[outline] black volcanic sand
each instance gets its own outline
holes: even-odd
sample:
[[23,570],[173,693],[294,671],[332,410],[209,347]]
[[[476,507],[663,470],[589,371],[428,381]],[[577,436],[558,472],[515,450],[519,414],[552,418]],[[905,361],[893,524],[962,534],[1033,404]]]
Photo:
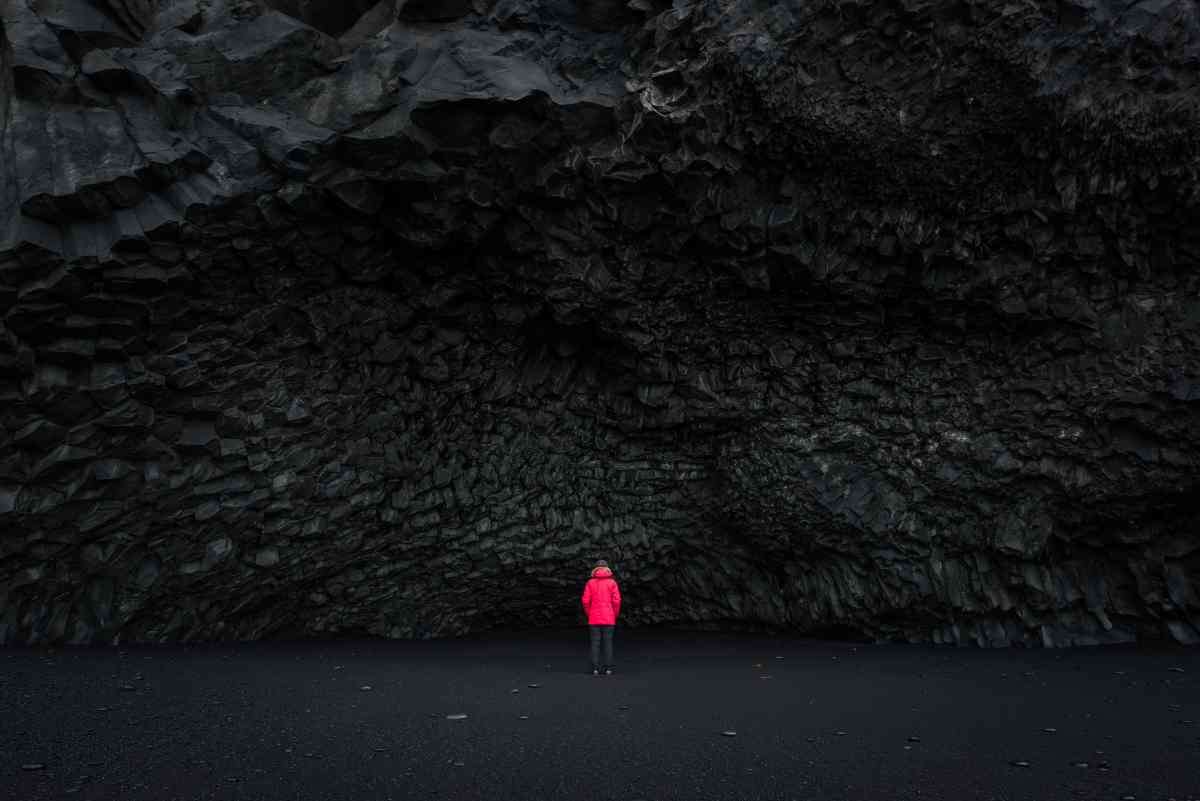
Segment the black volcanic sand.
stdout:
[[11,648],[0,650],[0,799],[391,799],[470,798],[511,800],[792,799],[883,801],[890,799],[1200,799],[1200,649],[1148,646],[1065,650],[981,650],[869,645],[733,634],[617,630],[619,675],[594,679],[586,667],[586,629],[573,631],[419,642],[358,640],[105,648]]

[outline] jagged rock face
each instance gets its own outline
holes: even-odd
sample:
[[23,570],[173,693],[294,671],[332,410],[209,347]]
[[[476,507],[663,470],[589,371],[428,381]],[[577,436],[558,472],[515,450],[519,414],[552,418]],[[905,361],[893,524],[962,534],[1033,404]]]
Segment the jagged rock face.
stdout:
[[917,641],[1062,645],[1153,638],[1200,640],[1200,249],[1197,114],[1198,9],[1188,0],[995,3],[861,2],[505,0],[452,3],[294,0],[0,0],[0,642],[103,642],[362,632],[402,638],[571,622],[590,559],[605,557],[617,567],[629,623],[735,621]]

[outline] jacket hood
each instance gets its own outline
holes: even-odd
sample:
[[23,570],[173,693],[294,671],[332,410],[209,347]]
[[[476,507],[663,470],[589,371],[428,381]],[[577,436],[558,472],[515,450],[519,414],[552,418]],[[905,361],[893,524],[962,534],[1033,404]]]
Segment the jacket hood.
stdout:
[[591,573],[591,577],[596,578],[607,578],[613,575],[611,570],[607,567],[595,567]]

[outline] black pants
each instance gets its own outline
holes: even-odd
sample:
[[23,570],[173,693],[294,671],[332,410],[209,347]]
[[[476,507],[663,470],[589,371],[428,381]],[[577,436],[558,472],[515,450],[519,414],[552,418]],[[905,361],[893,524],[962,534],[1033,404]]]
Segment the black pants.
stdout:
[[[593,670],[599,670],[614,667],[613,644],[614,625],[590,625],[591,649],[591,659]],[[601,644],[603,644],[603,651],[604,661],[601,663]]]

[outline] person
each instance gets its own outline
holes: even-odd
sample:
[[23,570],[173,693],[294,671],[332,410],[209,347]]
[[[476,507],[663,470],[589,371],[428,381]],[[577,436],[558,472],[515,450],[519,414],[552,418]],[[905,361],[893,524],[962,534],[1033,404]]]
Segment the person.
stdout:
[[[612,675],[614,670],[613,639],[615,624],[620,612],[621,596],[619,587],[606,561],[600,559],[593,569],[582,593],[582,604],[590,628],[592,675]],[[601,659],[601,645],[603,645],[603,663]]]

